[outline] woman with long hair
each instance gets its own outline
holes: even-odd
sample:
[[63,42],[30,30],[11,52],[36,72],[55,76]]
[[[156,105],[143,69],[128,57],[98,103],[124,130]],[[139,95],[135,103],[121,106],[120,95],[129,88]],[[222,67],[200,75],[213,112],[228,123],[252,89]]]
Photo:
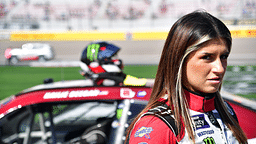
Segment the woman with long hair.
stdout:
[[149,103],[134,120],[128,129],[128,131],[126,143],[133,144],[173,143],[190,143],[219,144],[230,144],[247,143],[247,137],[240,127],[234,111],[230,105],[224,101],[220,95],[221,84],[227,67],[227,58],[230,52],[232,43],[231,33],[222,21],[204,11],[195,11],[184,16],[174,23],[168,34],[162,53]]

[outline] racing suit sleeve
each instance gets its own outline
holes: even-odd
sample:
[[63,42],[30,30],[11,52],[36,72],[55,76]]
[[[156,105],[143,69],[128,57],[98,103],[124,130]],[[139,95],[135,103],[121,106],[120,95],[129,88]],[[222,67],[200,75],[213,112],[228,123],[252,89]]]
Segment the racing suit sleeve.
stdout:
[[130,138],[129,140],[129,144],[154,144],[158,143],[165,144],[176,144],[176,139],[175,135],[169,127],[159,118],[155,116],[151,115],[147,115],[147,116],[142,117],[136,124],[131,132]]

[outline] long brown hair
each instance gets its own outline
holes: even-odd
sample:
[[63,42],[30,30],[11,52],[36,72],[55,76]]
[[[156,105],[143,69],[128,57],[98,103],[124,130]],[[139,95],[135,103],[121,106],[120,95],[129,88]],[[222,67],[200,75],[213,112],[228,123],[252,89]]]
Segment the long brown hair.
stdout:
[[[162,97],[167,94],[168,96],[168,102],[174,107],[169,107],[173,110],[177,128],[181,130],[183,122],[187,131],[189,136],[194,143],[195,141],[193,126],[192,121],[190,117],[186,99],[184,97],[183,90],[181,82],[181,76],[184,60],[185,62],[186,58],[190,53],[199,49],[202,44],[214,39],[223,41],[226,45],[230,52],[231,49],[232,41],[231,34],[225,24],[215,17],[208,13],[204,11],[196,11],[186,15],[182,17],[177,21],[174,24],[170,30],[163,49],[156,76],[150,99],[147,106],[141,112],[135,119],[128,129],[127,139],[129,135],[140,116],[144,113],[149,109],[156,106],[159,102],[158,100]],[[231,130],[236,138],[240,143],[247,143],[247,138],[239,125],[234,119],[228,111],[225,105],[223,100],[218,91],[215,100],[215,105],[217,110],[218,110],[223,121]]]

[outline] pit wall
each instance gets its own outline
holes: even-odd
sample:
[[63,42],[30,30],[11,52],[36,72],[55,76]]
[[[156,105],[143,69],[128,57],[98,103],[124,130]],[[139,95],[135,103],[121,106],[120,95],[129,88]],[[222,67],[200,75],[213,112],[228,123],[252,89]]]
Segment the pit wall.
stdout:
[[[122,41],[131,40],[135,41],[154,40],[165,40],[168,34],[168,31],[135,31],[129,32],[103,31],[78,31],[56,32],[51,32],[29,31],[14,31],[9,33],[9,34],[10,35],[6,37],[11,41],[86,41],[102,40],[107,41]],[[231,34],[233,38],[255,38],[256,36],[256,26],[251,27],[231,28],[230,27]]]

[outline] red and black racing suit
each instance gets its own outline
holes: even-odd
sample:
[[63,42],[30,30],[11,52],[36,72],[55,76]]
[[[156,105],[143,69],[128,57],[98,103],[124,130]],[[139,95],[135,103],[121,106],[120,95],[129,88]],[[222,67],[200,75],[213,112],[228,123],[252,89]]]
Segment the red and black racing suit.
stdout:
[[[238,144],[238,142],[233,135],[231,131],[222,121],[218,112],[215,108],[214,101],[215,97],[214,96],[208,99],[204,97],[197,95],[187,91],[184,91],[189,105],[191,118],[194,122],[195,126],[195,140],[196,144]],[[129,144],[166,144],[187,143],[191,143],[188,137],[188,135],[184,126],[178,135],[175,126],[175,122],[168,122],[159,115],[166,113],[170,113],[170,108],[168,112],[168,106],[159,106],[150,110],[141,117],[136,123],[133,129],[130,134],[129,140]],[[232,108],[226,103],[229,111],[233,117],[237,120],[236,116]],[[151,113],[154,111],[158,111],[158,116]],[[170,119],[174,120],[173,114]]]

